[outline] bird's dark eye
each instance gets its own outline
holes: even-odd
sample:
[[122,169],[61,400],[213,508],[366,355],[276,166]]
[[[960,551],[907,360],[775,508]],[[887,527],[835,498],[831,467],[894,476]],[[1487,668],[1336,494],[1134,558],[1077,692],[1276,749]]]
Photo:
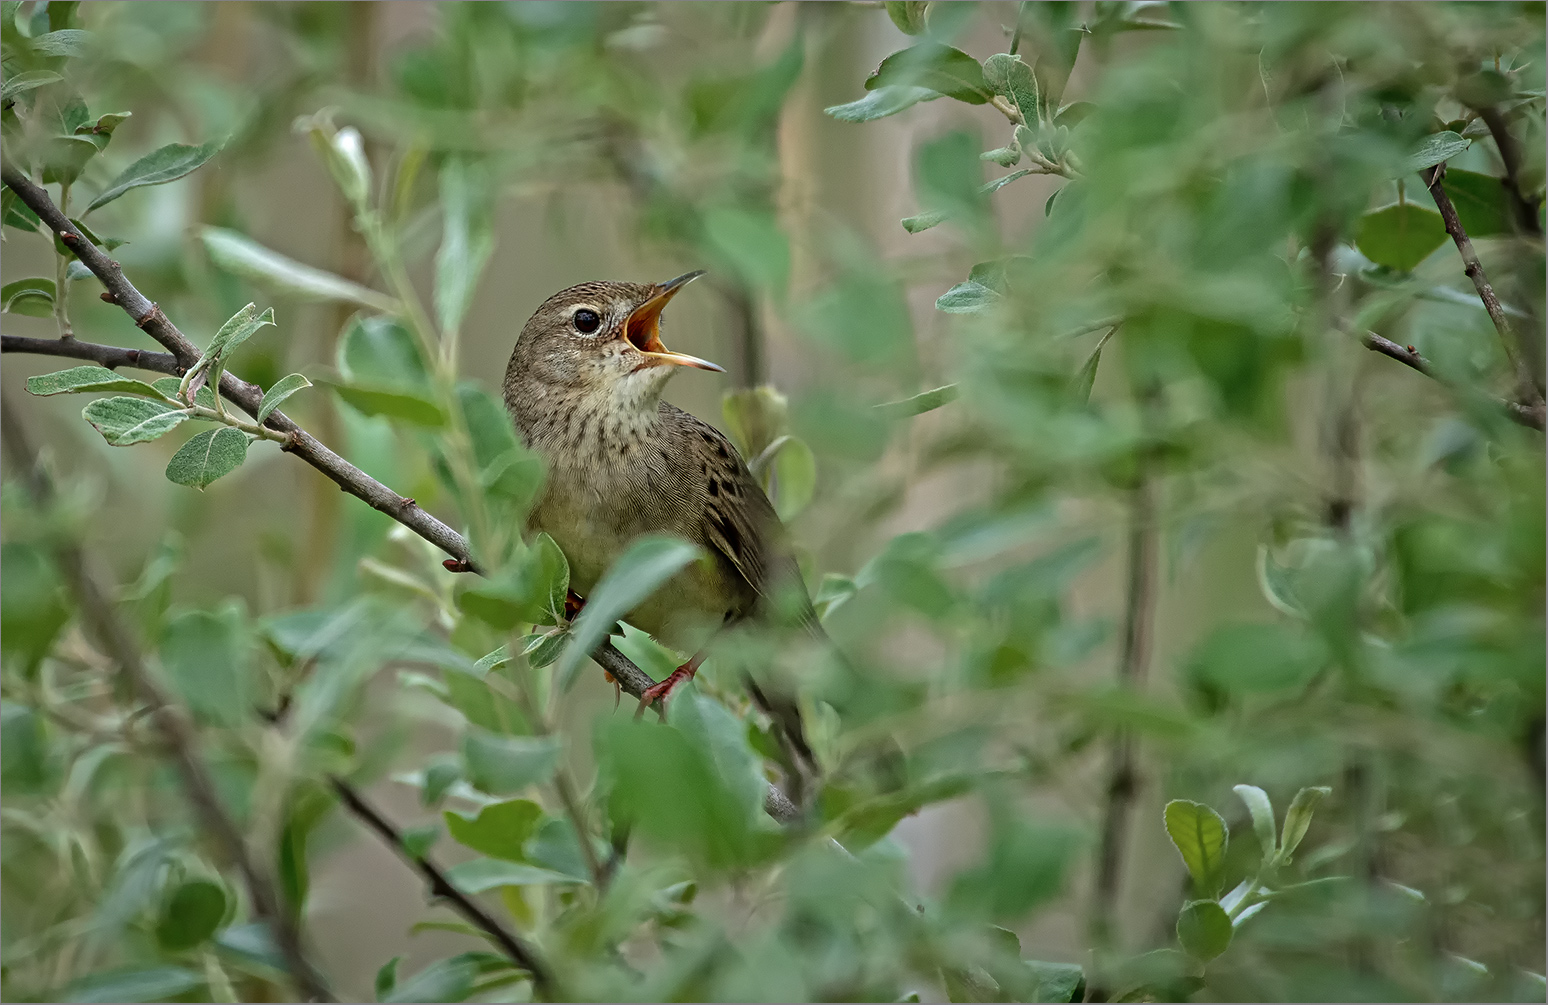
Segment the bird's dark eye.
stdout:
[[576,330],[584,334],[590,334],[597,330],[601,322],[600,316],[594,311],[587,309],[582,309],[575,312],[572,320]]

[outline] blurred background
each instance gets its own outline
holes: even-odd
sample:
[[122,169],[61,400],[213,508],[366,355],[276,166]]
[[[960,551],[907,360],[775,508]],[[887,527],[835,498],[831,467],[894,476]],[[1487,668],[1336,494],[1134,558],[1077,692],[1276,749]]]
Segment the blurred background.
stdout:
[[[1494,400],[1515,395],[1507,358],[1409,157],[1439,130],[1460,137],[1452,171],[1515,180],[1533,206],[1474,242],[1542,373],[1543,5],[1319,5],[400,2],[81,3],[73,15],[92,41],[66,75],[93,113],[133,110],[76,186],[96,191],[138,156],[168,143],[224,145],[186,179],[129,193],[88,218],[133,282],[200,346],[243,303],[274,307],[277,325],[244,345],[232,370],[265,387],[295,370],[317,385],[287,402],[287,414],[371,474],[459,527],[457,499],[438,478],[433,431],[355,407],[330,389],[357,303],[308,293],[222,249],[222,231],[375,290],[388,287],[313,136],[356,128],[413,285],[431,299],[450,197],[471,201],[471,285],[459,319],[458,375],[497,394],[519,328],[550,293],[592,279],[648,282],[708,269],[666,313],[664,340],[728,370],[678,375],[665,396],[759,451],[774,439],[735,428],[751,407],[794,436],[769,482],[828,628],[854,666],[794,669],[829,778],[818,804],[828,830],[943,913],[929,953],[975,959],[963,933],[994,921],[1019,935],[1021,956],[1082,966],[1101,994],[1119,995],[1141,953],[1170,945],[1191,878],[1162,821],[1168,799],[1207,802],[1230,824],[1227,888],[1255,872],[1254,822],[1232,785],[1262,786],[1280,814],[1302,786],[1329,787],[1287,882],[1346,877],[1275,899],[1188,991],[1206,1000],[1541,1000],[1544,967],[1542,432],[1509,421]],[[374,600],[478,657],[506,636],[469,627],[435,551],[266,441],[204,492],[171,483],[160,470],[187,436],[115,449],[79,418],[81,398],[28,396],[24,383],[60,361],[9,353],[0,394],[66,488],[70,524],[111,572],[124,610],[148,641],[190,609],[240,611],[260,692],[285,675],[284,618]],[[199,972],[206,957],[91,936],[133,837],[186,831],[169,784],[121,739],[88,771],[81,758],[97,745],[46,706],[114,702],[81,682],[105,672],[46,565],[50,520],[18,503],[15,458],[6,455],[4,950],[7,1000],[47,1000],[102,970],[166,958]],[[790,918],[813,877],[789,850],[771,861],[702,873],[698,910],[754,959],[804,959],[784,983],[745,961],[671,987],[678,1000],[922,994],[925,1000],[1013,1000],[938,982],[916,939],[840,905],[821,923],[855,935],[846,962],[817,962]],[[363,1001],[389,958],[407,975],[478,940],[415,923],[452,917],[377,838],[326,804],[301,832],[304,932],[339,996]],[[869,122],[824,113],[862,98],[886,56],[922,42],[1037,62],[1042,96],[1070,33],[1080,36],[1053,97],[1040,168],[987,195],[978,186],[1014,171],[978,153],[1020,141],[1005,101],[937,96]],[[424,766],[456,750],[470,717],[385,653],[340,719],[353,777],[403,827],[440,822],[442,805],[424,793]],[[575,772],[607,771],[614,691],[591,666],[554,712]],[[96,343],[152,345],[88,278],[67,293],[76,337]],[[4,281],[55,274],[50,244],[10,227]],[[1359,344],[1367,328],[1425,355],[1442,377],[1433,380]],[[207,731],[215,762],[247,763],[259,725]],[[1476,107],[1507,113],[1520,163],[1507,166]],[[56,318],[10,311],[6,334],[52,338]],[[700,689],[747,715],[733,676],[713,669]],[[238,994],[279,994],[221,952]],[[34,41],[52,3],[6,6]],[[114,924],[154,929],[159,892]],[[552,900],[518,925],[556,925],[568,901]],[[476,856],[442,835],[435,854],[448,865]],[[869,835],[844,811],[881,801]],[[946,87],[884,74],[877,88]],[[630,959],[659,978],[661,947]],[[632,995],[599,977],[587,996]],[[950,384],[944,400],[893,404]]]

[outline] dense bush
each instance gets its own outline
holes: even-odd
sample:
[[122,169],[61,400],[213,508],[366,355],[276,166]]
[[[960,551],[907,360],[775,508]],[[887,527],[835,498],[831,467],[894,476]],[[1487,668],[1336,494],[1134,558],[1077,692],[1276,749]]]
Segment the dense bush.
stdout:
[[[72,357],[71,369],[7,366],[5,389],[3,979],[6,1000],[263,1000],[363,993],[359,975],[318,966],[313,877],[324,854],[365,829],[390,843],[436,903],[393,923],[464,939],[463,950],[416,970],[375,952],[378,1000],[1539,1000],[1543,994],[1544,458],[1544,14],[1539,4],[437,4],[389,47],[368,4],[78,4],[3,4],[7,352]],[[659,723],[613,705],[683,659],[616,619],[695,556],[681,541],[642,539],[573,614],[561,549],[521,530],[544,473],[514,431],[488,371],[531,309],[487,273],[505,210],[540,192],[583,195],[521,240],[575,249],[581,271],[622,240],[656,261],[707,268],[734,383],[718,416],[792,528],[818,611],[842,655],[753,628],[726,634]],[[332,200],[345,250],[291,258],[258,240],[265,210],[232,194],[276,150],[323,165],[328,193],[267,176],[264,207]],[[899,172],[798,178],[797,134],[848,143],[912,117],[931,123]],[[907,174],[914,209],[882,243],[791,195],[819,182],[884,190]],[[823,777],[803,786],[742,684],[744,669],[795,688]],[[977,847],[922,886],[899,824],[921,813]],[[858,69],[862,36],[892,47],[869,78]],[[803,362],[775,389],[774,341]],[[1052,180],[1046,203],[1025,217],[1017,193]],[[418,800],[413,818],[380,806],[404,789]],[[332,481],[285,481],[305,461]]]

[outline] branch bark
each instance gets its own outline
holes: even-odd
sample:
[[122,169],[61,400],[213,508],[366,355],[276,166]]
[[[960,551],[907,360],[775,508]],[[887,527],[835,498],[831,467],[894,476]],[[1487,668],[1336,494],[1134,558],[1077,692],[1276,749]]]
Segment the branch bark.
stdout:
[[[1131,491],[1127,554],[1127,576],[1122,647],[1119,669],[1120,684],[1127,689],[1142,688],[1150,662],[1156,599],[1158,539],[1153,481],[1147,457],[1141,457],[1136,486]],[[1093,937],[1100,945],[1111,946],[1115,940],[1114,923],[1120,899],[1125,839],[1140,783],[1135,765],[1135,738],[1125,729],[1116,736],[1110,755],[1106,805],[1101,833],[1091,928]]]
[[386,843],[425,878],[433,894],[448,901],[453,908],[471,923],[491,936],[513,961],[531,975],[534,991],[544,1000],[559,1000],[553,975],[534,950],[487,912],[474,900],[455,888],[440,869],[427,856],[411,854],[404,846],[402,836],[398,829],[370,804],[346,780],[330,775],[329,782],[343,804],[359,819],[363,821]]
[[[1368,330],[1360,336],[1361,342],[1369,349],[1384,355],[1444,384],[1449,384],[1420,353],[1410,347],[1403,346]],[[1510,419],[1524,426],[1543,432],[1548,411],[1543,405],[1532,406],[1496,397],[1495,401]]]
[[[187,798],[201,824],[241,873],[254,914],[271,928],[296,987],[307,1001],[334,1001],[323,977],[305,958],[299,928],[281,902],[274,880],[252,857],[239,827],[222,806],[213,781],[199,757],[196,732],[183,713],[164,693],[147,670],[139,648],[120,619],[83,550],[72,541],[59,541],[55,546],[56,560],[79,606],[82,620],[111,659],[120,667],[136,697],[146,705],[170,753]],[[53,500],[53,487],[17,417],[7,409],[0,426],[6,445],[23,471],[30,496],[40,505]]]
[[1523,352],[1522,335],[1512,327],[1459,218],[1455,207],[1442,185],[1447,165],[1443,161],[1427,173],[1421,173],[1442,217],[1445,228],[1453,240],[1464,262],[1464,272],[1472,282],[1501,340],[1502,346],[1516,376],[1518,401],[1525,406],[1541,406],[1544,401],[1542,390],[1527,364]]

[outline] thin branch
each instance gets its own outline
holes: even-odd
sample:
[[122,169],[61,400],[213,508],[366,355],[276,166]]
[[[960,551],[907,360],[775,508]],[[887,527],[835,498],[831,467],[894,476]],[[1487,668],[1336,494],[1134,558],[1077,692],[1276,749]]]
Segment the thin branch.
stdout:
[[1447,165],[1442,161],[1427,174],[1421,173],[1441,215],[1446,229],[1452,238],[1464,262],[1464,272],[1472,282],[1496,329],[1516,377],[1518,400],[1525,406],[1541,406],[1544,400],[1540,389],[1523,356],[1521,342],[1523,337],[1512,328],[1501,304],[1486,275],[1469,238],[1461,223],[1454,205],[1442,185]]
[[544,999],[555,1001],[557,988],[552,974],[533,948],[507,929],[475,901],[457,889],[431,860],[422,855],[413,855],[405,848],[400,831],[367,801],[346,781],[336,776],[329,776],[329,782],[341,801],[355,816],[363,821],[425,878],[433,894],[448,901],[453,908],[471,923],[488,934],[515,963],[530,974],[534,991]]
[[[1148,457],[1141,455],[1137,482],[1131,492],[1127,555],[1127,578],[1122,649],[1118,673],[1122,686],[1135,690],[1143,686],[1151,656],[1156,601],[1158,536],[1153,483]],[[1139,779],[1135,765],[1135,740],[1131,733],[1122,729],[1115,739],[1110,757],[1106,806],[1101,834],[1091,928],[1095,940],[1109,947],[1115,942],[1114,921],[1118,912],[1128,822],[1138,795]]]
[[[123,308],[137,325],[171,353],[182,368],[192,367],[202,353],[153,303],[143,296],[124,275],[120,266],[84,237],[53,203],[47,192],[27,179],[14,165],[7,163],[0,167],[0,180],[10,187],[104,284],[107,299]],[[349,493],[396,520],[472,569],[474,563],[466,540],[443,522],[348,462],[280,412],[270,414],[264,425],[290,437],[285,449],[312,465]],[[262,389],[227,372],[221,376],[220,394],[254,416],[264,395]]]
[[1508,125],[1499,109],[1492,105],[1479,108],[1478,113],[1489,129],[1498,149],[1505,172],[1505,186],[1522,232],[1535,237],[1542,237],[1542,231],[1538,216],[1538,207],[1524,197],[1519,181],[1520,152],[1515,139],[1509,131]]
[[[307,1001],[334,1001],[325,981],[305,957],[297,924],[281,903],[274,881],[250,855],[241,830],[222,805],[213,780],[198,757],[195,729],[147,671],[139,649],[95,575],[85,554],[73,541],[56,541],[55,556],[81,611],[82,620],[97,637],[102,649],[120,668],[138,699],[145,703],[168,748],[189,802],[206,830],[240,871],[255,915],[269,926],[286,961],[290,976]],[[46,504],[54,497],[53,487],[16,415],[6,413],[0,425],[7,446],[22,469],[28,490],[38,505]]]
[[[1448,386],[1449,382],[1436,371],[1428,360],[1411,347],[1401,345],[1368,330],[1360,336],[1360,340],[1367,348],[1397,361]],[[1548,410],[1541,402],[1534,406],[1499,398],[1492,398],[1510,419],[1526,427],[1543,431],[1548,420]]]
[[110,370],[124,365],[177,376],[178,366],[176,359],[170,354],[84,342],[74,338],[41,339],[6,334],[0,336],[0,352],[7,353],[15,352],[66,357],[93,362]]

